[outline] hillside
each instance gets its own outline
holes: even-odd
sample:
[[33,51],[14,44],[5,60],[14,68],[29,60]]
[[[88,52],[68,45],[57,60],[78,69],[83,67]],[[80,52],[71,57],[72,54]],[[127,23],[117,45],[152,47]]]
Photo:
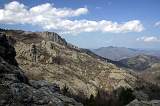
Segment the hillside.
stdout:
[[140,75],[145,79],[148,81],[159,83],[160,81],[160,58],[155,56],[145,55],[139,55],[134,57],[133,57],[120,60],[121,61],[116,62],[117,65],[123,67],[130,69],[131,69],[137,72],[141,72]]
[[129,74],[124,70],[122,70],[114,65],[110,63],[107,63],[98,58],[96,58],[92,54],[88,52],[86,53],[87,50],[78,48],[68,44],[68,43],[58,35],[54,36],[56,34],[52,32],[35,32],[15,31],[9,30],[5,32],[7,33],[7,35],[13,38],[12,43],[15,39],[15,43],[14,43],[17,54],[16,58],[19,64],[22,69],[27,70],[25,73],[30,79],[39,80],[45,80],[49,82],[53,82],[57,84],[62,88],[65,84],[69,87],[71,92],[77,95],[77,94],[82,93],[86,96],[88,97],[92,94],[95,95],[97,91],[98,88],[102,88],[108,91],[111,91],[118,88],[120,86],[129,87],[133,87],[136,81],[136,77],[133,76]]
[[132,57],[143,54],[148,55],[160,57],[160,51],[152,50],[141,50],[128,48],[122,47],[116,47],[110,46],[108,47],[104,47],[92,50],[93,52],[100,56],[110,59],[114,61],[119,61],[119,60]]
[[146,55],[140,55],[133,57],[120,60],[121,61],[118,61],[119,64],[125,67],[139,71],[143,71],[147,70],[147,69],[152,67],[152,65],[156,63],[160,63],[160,58],[154,56]]
[[141,76],[144,76],[142,77],[148,81],[154,82],[158,84],[160,83],[160,62],[153,64],[152,66],[141,73]]

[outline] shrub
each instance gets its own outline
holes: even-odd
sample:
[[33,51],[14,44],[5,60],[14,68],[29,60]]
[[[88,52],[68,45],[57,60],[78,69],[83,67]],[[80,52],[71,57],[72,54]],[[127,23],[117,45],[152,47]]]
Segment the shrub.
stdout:
[[124,88],[120,88],[120,91],[118,95],[118,100],[121,106],[127,105],[129,103],[133,100],[135,99],[135,95],[134,97],[133,92],[131,89],[127,88],[126,89]]
[[65,83],[65,85],[62,89],[62,94],[65,95],[69,94],[69,89],[66,85]]

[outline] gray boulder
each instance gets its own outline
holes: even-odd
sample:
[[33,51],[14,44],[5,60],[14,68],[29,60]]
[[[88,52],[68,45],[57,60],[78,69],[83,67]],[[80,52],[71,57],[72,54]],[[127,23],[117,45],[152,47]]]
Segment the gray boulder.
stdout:
[[156,100],[146,101],[139,101],[136,99],[134,100],[130,103],[127,105],[125,106],[160,106],[160,100]]

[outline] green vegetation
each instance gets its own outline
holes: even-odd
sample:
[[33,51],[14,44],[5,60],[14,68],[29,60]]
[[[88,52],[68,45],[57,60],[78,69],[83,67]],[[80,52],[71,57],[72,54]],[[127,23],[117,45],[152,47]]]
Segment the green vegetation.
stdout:
[[66,83],[62,90],[62,94],[64,95],[68,95],[69,93],[68,89],[69,91],[69,89],[66,85]]
[[131,89],[127,88],[128,89],[123,88],[122,87],[119,95],[118,100],[122,106],[127,104],[131,101],[135,99],[135,95],[134,97],[133,92]]
[[84,104],[86,106],[123,106],[129,103],[136,98],[135,97],[133,94],[133,91],[131,89],[127,88],[120,88],[111,93],[105,92],[107,91],[99,90],[97,93],[96,97],[95,98],[92,94],[88,100],[87,98]]

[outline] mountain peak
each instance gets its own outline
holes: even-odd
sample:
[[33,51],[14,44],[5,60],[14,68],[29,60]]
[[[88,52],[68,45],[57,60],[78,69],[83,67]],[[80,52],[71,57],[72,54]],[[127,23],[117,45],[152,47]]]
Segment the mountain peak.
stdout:
[[4,32],[8,35],[6,36],[13,36],[11,37],[19,41],[23,41],[25,43],[39,43],[44,40],[47,41],[52,41],[63,45],[67,45],[67,44],[66,40],[61,37],[61,36],[54,32],[50,32],[46,31],[42,32],[33,32],[29,31],[17,30],[12,30],[0,29],[0,31]]

